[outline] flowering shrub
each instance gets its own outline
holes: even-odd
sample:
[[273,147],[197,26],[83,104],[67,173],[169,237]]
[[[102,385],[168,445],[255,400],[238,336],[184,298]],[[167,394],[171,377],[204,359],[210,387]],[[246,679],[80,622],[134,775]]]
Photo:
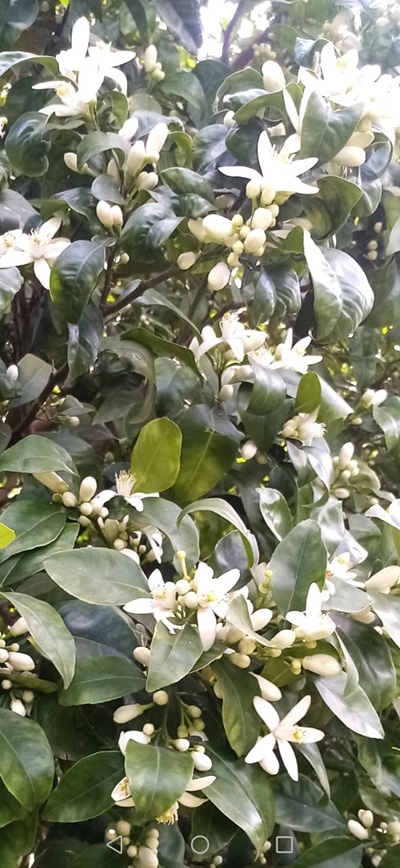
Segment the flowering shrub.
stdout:
[[398,392],[400,340],[400,188],[398,132],[400,128],[399,17],[397,3],[272,2],[250,12],[242,0],[222,31],[222,58],[196,59],[202,41],[198,0],[69,0],[60,3],[19,0],[1,11],[0,290],[1,335],[0,716],[0,868],[158,868],[292,864],[298,868],[393,868],[400,864],[400,752],[398,674],[400,667],[400,400]]

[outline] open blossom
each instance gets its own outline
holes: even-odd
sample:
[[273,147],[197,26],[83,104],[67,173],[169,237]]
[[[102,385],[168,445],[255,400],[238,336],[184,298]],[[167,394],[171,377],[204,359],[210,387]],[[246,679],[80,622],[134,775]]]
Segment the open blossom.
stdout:
[[131,474],[125,471],[121,471],[115,478],[116,482],[116,490],[105,489],[97,494],[95,498],[95,506],[102,506],[111,499],[121,495],[129,505],[134,507],[137,511],[142,512],[144,508],[143,501],[146,497],[159,497],[159,493],[145,493],[139,492],[131,493],[135,483],[135,477]]
[[152,597],[146,597],[138,598],[129,602],[123,607],[125,611],[131,614],[152,614],[157,621],[162,621],[171,634],[175,630],[174,626],[170,623],[169,618],[174,615],[175,604],[176,600],[176,587],[174,583],[169,581],[164,582],[160,569],[156,569],[151,574],[148,579],[149,590]]
[[284,437],[296,438],[302,441],[305,445],[310,446],[314,438],[320,438],[324,436],[325,432],[325,425],[316,421],[319,411],[319,407],[311,413],[301,413],[288,420],[285,424],[282,431]]
[[329,615],[322,613],[322,600],[321,593],[316,583],[312,583],[309,589],[306,602],[306,608],[305,612],[291,611],[287,613],[286,619],[296,627],[296,636],[307,641],[312,641],[325,638],[333,634],[336,628],[336,625]]
[[97,94],[102,82],[102,75],[92,63],[88,61],[85,67],[82,68],[77,77],[74,76],[74,80],[68,81],[62,79],[43,82],[33,86],[33,89],[40,90],[53,89],[61,102],[58,103],[52,103],[40,109],[41,113],[48,115],[54,114],[59,117],[66,117],[85,116],[89,110],[89,104],[96,100]]
[[222,575],[217,579],[213,577],[213,569],[201,561],[195,572],[193,583],[197,597],[197,623],[201,641],[204,651],[210,650],[216,638],[218,617],[225,618],[229,601],[228,594],[240,578],[240,573],[238,569],[232,569]]
[[[186,807],[196,808],[208,800],[193,795],[194,792],[203,791],[215,781],[215,776],[211,775],[205,775],[204,777],[194,778],[187,784],[186,789],[178,799],[178,803]],[[134,807],[134,801],[132,797],[128,778],[124,777],[114,788],[111,794],[111,798],[115,801],[118,807]],[[178,817],[178,804],[173,804],[168,812],[157,818],[158,822],[171,824],[177,821]]]
[[291,194],[295,193],[306,194],[315,194],[319,189],[300,180],[299,176],[310,170],[318,161],[318,157],[302,159],[293,161],[284,148],[279,153],[271,143],[267,132],[263,130],[258,140],[257,150],[260,172],[246,166],[226,167],[220,167],[218,171],[230,177],[242,177],[255,182],[261,187],[266,184],[273,185],[276,191]]
[[285,717],[281,720],[275,707],[268,701],[256,695],[253,700],[254,706],[256,711],[270,731],[267,735],[257,741],[245,758],[246,763],[258,762],[261,767],[271,775],[276,775],[279,771],[279,761],[274,751],[277,745],[283,763],[290,777],[294,780],[298,781],[298,769],[297,760],[291,744],[311,744],[319,741],[325,736],[322,731],[314,728],[298,726],[298,722],[308,712],[311,702],[311,696],[304,696],[290,711]]
[[201,330],[202,340],[200,344],[196,338],[191,342],[191,348],[196,358],[200,358],[203,354],[208,352],[216,346],[226,343],[237,361],[241,362],[246,354],[250,352],[258,349],[264,344],[266,337],[265,333],[258,330],[251,329],[247,329],[244,324],[240,322],[237,313],[228,313],[223,316],[220,324],[221,336],[218,337],[211,326],[206,326]]
[[318,363],[322,360],[322,356],[318,355],[307,355],[306,351],[312,340],[311,336],[306,336],[293,344],[293,330],[289,328],[284,342],[278,345],[275,351],[274,360],[271,364],[271,368],[286,370],[291,370],[303,374],[307,373],[309,366]]
[[126,95],[127,83],[125,75],[116,68],[135,58],[135,53],[131,51],[113,50],[112,45],[99,41],[93,46],[89,47],[90,35],[90,24],[87,18],[82,17],[77,20],[72,29],[71,36],[71,48],[60,52],[56,57],[62,75],[72,80],[73,74],[89,70],[87,63],[90,59],[91,69],[97,71],[100,80],[99,87],[105,77],[111,78]]
[[71,242],[66,238],[53,238],[60,227],[62,222],[60,217],[52,217],[28,235],[23,233],[18,234],[16,229],[13,233],[6,233],[13,240],[10,246],[7,239],[2,235],[3,244],[8,250],[0,258],[0,268],[6,268],[12,266],[22,266],[32,263],[36,277],[45,288],[49,290],[51,268],[58,256]]

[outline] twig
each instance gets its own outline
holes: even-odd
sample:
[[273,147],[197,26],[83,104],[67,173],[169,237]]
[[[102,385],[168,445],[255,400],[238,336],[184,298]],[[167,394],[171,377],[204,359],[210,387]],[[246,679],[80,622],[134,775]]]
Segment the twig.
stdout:
[[172,266],[164,272],[141,282],[138,286],[129,293],[119,299],[115,302],[104,307],[103,311],[106,316],[107,320],[133,301],[139,297],[148,289],[152,288],[157,285],[172,277],[182,273],[180,269],[179,269],[174,266]]
[[14,430],[12,441],[13,444],[23,433],[35,419],[37,412],[41,405],[45,402],[52,392],[55,386],[64,378],[68,371],[68,362],[65,362],[61,367],[52,374],[46,386],[25,417]]
[[206,325],[212,324],[217,321],[221,319],[227,312],[239,310],[245,308],[243,301],[239,303],[228,303],[223,306],[212,316],[208,316],[202,325],[202,329]]
[[223,40],[223,44],[221,56],[221,60],[226,63],[229,59],[229,51],[231,39],[240,20],[246,12],[248,0],[240,0],[233,16],[224,32]]
[[253,57],[254,51],[254,45],[257,44],[258,45],[262,43],[268,38],[269,32],[269,28],[259,34],[255,40],[252,40],[252,43],[239,54],[235,59],[232,64],[232,70],[235,71],[239,70],[247,66],[251,61]]

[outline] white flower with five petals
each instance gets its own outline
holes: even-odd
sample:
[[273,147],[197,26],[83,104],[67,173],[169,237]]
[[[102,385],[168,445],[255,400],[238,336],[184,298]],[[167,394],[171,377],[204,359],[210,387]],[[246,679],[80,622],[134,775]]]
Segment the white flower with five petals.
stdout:
[[306,351],[312,339],[310,335],[302,338],[293,345],[293,330],[289,328],[284,342],[278,345],[275,351],[274,360],[271,364],[271,368],[286,370],[291,370],[303,374],[307,373],[309,365],[316,364],[322,360],[322,356],[316,355],[307,355]]
[[131,493],[135,483],[135,477],[126,471],[122,471],[115,476],[116,484],[116,490],[110,489],[105,489],[96,495],[93,502],[93,506],[102,506],[107,502],[115,497],[122,496],[129,505],[134,507],[137,511],[142,512],[144,508],[143,499],[150,497],[159,497],[159,493],[149,493],[137,492]]
[[[23,233],[12,232],[13,242],[10,246],[4,236],[2,236],[3,243],[7,250],[0,258],[0,268],[7,268],[11,266],[22,266],[32,263],[36,277],[45,288],[49,290],[51,268],[58,256],[71,242],[66,238],[53,238],[62,222],[60,217],[52,217],[28,235]],[[12,233],[6,233],[8,237]]]
[[192,582],[198,598],[197,623],[202,646],[204,651],[210,650],[215,640],[217,631],[217,619],[226,617],[229,600],[228,594],[240,578],[240,571],[236,569],[229,570],[218,578],[213,578],[213,569],[203,562],[199,562]]
[[258,350],[264,343],[266,338],[266,333],[253,329],[247,329],[244,324],[240,322],[237,313],[228,313],[223,316],[220,324],[221,336],[218,337],[211,326],[205,326],[201,331],[202,341],[200,344],[196,338],[191,342],[191,348],[196,358],[197,359],[217,346],[225,343],[229,348],[233,356],[237,361],[241,362],[247,353]]
[[129,602],[122,608],[130,614],[152,614],[156,621],[161,621],[166,626],[170,633],[174,633],[175,629],[168,619],[174,614],[176,599],[176,587],[174,583],[169,581],[164,582],[160,569],[155,569],[148,578],[148,584],[151,597],[144,597],[138,598]]
[[72,80],[75,74],[88,69],[87,63],[90,59],[91,69],[96,70],[100,82],[98,87],[100,87],[105,77],[112,78],[125,95],[127,91],[126,75],[116,68],[135,58],[134,51],[123,51],[113,50],[111,45],[98,41],[95,46],[89,47],[90,37],[90,24],[87,18],[82,17],[77,20],[72,29],[71,38],[71,48],[60,52],[56,57],[61,75]]
[[276,191],[289,194],[297,193],[304,194],[315,194],[319,189],[300,180],[299,176],[308,171],[318,162],[318,157],[302,159],[293,161],[284,146],[279,153],[271,143],[267,132],[263,130],[258,140],[257,150],[260,172],[246,166],[226,167],[220,167],[218,171],[230,177],[242,177],[262,185],[268,184],[273,186]]
[[295,630],[297,637],[308,641],[313,641],[325,638],[333,634],[336,629],[336,625],[329,615],[322,613],[322,596],[317,583],[311,583],[307,596],[305,613],[294,610],[287,613],[286,618],[289,622],[295,626]]
[[305,696],[293,707],[285,717],[281,720],[275,707],[268,701],[256,695],[253,700],[254,706],[256,711],[270,731],[267,735],[259,739],[244,759],[247,764],[257,762],[265,771],[272,775],[276,775],[279,771],[279,761],[274,751],[277,745],[283,763],[289,775],[294,781],[298,781],[298,771],[297,760],[291,744],[309,744],[318,742],[324,737],[324,733],[316,728],[298,726],[299,721],[307,714],[311,703],[311,696]]

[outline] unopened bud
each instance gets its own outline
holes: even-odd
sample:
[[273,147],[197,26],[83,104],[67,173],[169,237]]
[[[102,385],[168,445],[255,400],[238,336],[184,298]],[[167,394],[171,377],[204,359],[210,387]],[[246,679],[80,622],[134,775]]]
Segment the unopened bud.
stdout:
[[369,836],[368,831],[362,824],[355,820],[352,819],[348,821],[347,826],[350,833],[355,837],[360,840],[367,840]]
[[252,229],[247,236],[244,242],[244,246],[246,251],[254,254],[258,254],[260,248],[264,245],[266,241],[266,237],[265,232],[261,229]]
[[163,706],[167,704],[169,699],[168,694],[165,690],[159,690],[154,693],[153,694],[152,698],[154,703],[157,705]]
[[156,67],[157,59],[157,49],[154,44],[150,44],[146,49],[144,53],[144,65],[146,73],[152,73]]
[[[29,632],[29,628],[24,618],[21,617],[11,625],[10,630],[10,634],[15,637],[22,635]],[[1,659],[1,649],[0,652],[0,662],[2,662]]]
[[19,373],[17,365],[13,364],[12,364],[6,369],[6,374],[8,378],[11,382],[16,382],[18,379]]
[[294,630],[284,629],[279,632],[275,635],[271,641],[274,646],[279,649],[285,649],[291,647],[295,641],[296,637]]
[[97,483],[94,477],[90,476],[86,476],[82,481],[79,490],[79,502],[90,502],[96,493],[97,489]]
[[226,286],[230,279],[230,270],[226,264],[221,262],[215,265],[211,270],[208,275],[208,287],[213,291],[220,291]]
[[191,755],[195,769],[201,772],[209,771],[212,767],[212,760],[204,753],[199,753],[196,751],[192,751]]
[[342,672],[342,667],[339,661],[334,657],[328,654],[322,654],[322,653],[304,657],[302,661],[303,668],[316,674],[327,677],[332,677],[337,675]]
[[10,651],[8,661],[11,665],[13,669],[18,672],[21,671],[30,671],[34,670],[35,666],[34,660],[27,654],[19,652]]
[[26,715],[26,710],[24,704],[18,699],[13,699],[11,702],[10,707],[11,711],[23,717],[27,716]]
[[72,152],[68,152],[64,154],[64,162],[67,168],[71,171],[78,172],[80,171],[78,167],[77,159],[77,155]]
[[233,386],[229,385],[223,385],[218,394],[218,400],[222,402],[230,399],[232,396],[234,392]]
[[224,240],[233,235],[231,220],[221,215],[215,214],[205,215],[202,222],[204,229],[209,237],[214,240]]
[[274,218],[269,208],[260,208],[262,207],[256,209],[254,213],[252,218],[251,225],[252,229],[260,229],[264,231],[268,230]]
[[117,227],[115,228],[120,228],[123,224],[123,213],[121,209],[118,205],[113,205],[111,209],[113,221],[113,226]]
[[143,707],[138,703],[133,704],[123,705],[116,709],[113,714],[113,720],[118,724],[124,724],[140,716],[143,712]]
[[145,146],[143,141],[139,140],[132,146],[128,154],[126,165],[126,171],[128,176],[135,176],[143,166],[145,159]]
[[68,491],[63,494],[62,495],[62,501],[63,505],[67,508],[72,508],[76,507],[77,503],[77,499],[75,495],[71,492]]
[[53,492],[57,494],[64,494],[68,489],[68,485],[58,474],[53,471],[42,473],[34,473],[33,475],[35,479],[48,488]]
[[150,661],[151,654],[150,649],[143,646],[137,646],[133,651],[133,655],[134,659],[142,664],[142,665],[147,667]]
[[193,251],[189,251],[180,254],[177,259],[177,263],[178,267],[182,270],[186,270],[192,267],[195,263],[197,258],[195,253]]
[[265,90],[270,93],[284,90],[286,84],[283,70],[277,62],[269,59],[267,62],[263,64],[262,69],[263,82]]
[[141,172],[138,176],[136,180],[136,185],[139,190],[151,190],[155,188],[158,182],[158,177],[157,173],[153,172]]
[[108,202],[101,200],[97,203],[96,209],[96,213],[99,220],[106,228],[111,228],[113,225],[113,218],[112,209]]
[[146,147],[146,159],[150,162],[157,162],[160,153],[164,145],[169,133],[168,127],[165,122],[160,122],[151,129],[147,138]]

